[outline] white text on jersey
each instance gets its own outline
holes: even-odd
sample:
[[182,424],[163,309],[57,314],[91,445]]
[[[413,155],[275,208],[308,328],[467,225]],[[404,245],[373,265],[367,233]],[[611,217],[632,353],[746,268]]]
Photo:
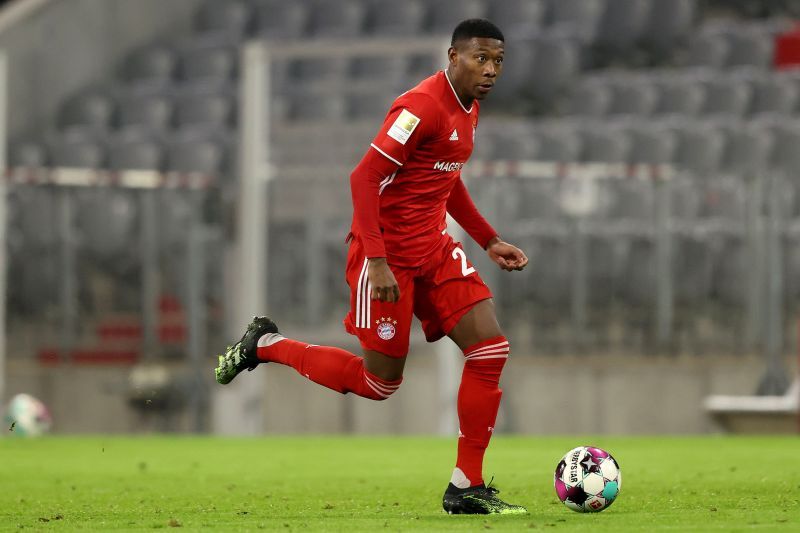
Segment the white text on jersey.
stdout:
[[451,172],[460,170],[464,164],[463,162],[447,162],[437,161],[434,165],[434,170],[437,170],[445,172]]

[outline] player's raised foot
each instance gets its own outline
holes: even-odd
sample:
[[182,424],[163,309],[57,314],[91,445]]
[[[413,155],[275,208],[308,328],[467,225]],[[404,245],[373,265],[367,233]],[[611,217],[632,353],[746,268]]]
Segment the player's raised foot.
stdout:
[[450,483],[443,497],[443,508],[449,514],[528,514],[527,508],[519,505],[510,504],[497,497],[499,490],[491,486],[481,485],[464,489],[460,489]]
[[255,316],[248,326],[242,338],[232,346],[228,346],[224,354],[218,356],[218,365],[215,370],[216,381],[221,384],[226,384],[230,382],[243,370],[252,370],[261,362],[257,356],[257,344],[259,339],[266,334],[270,333],[279,334],[278,329],[274,322],[268,318]]

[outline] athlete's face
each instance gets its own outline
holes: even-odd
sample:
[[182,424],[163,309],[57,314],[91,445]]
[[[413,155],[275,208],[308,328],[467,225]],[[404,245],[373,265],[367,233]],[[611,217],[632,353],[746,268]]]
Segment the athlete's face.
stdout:
[[490,38],[470,38],[472,39],[459,41],[448,50],[449,62],[449,72],[454,88],[461,99],[465,104],[475,99],[482,100],[488,95],[502,70],[504,54],[504,42],[499,40]]

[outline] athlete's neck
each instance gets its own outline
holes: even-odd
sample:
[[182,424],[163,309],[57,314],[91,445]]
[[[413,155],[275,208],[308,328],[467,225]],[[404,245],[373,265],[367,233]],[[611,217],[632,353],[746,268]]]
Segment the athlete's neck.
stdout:
[[475,98],[464,96],[463,93],[463,89],[460,89],[454,82],[455,77],[452,71],[452,66],[448,66],[446,70],[446,74],[451,85],[462,105],[466,109],[470,108],[474,99]]

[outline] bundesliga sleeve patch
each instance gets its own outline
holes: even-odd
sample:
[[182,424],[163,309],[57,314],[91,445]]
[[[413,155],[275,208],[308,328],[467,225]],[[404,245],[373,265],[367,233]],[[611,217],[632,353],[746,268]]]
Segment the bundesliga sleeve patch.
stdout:
[[394,139],[404,146],[411,135],[420,122],[420,118],[419,118],[404,108],[387,132],[388,136]]

